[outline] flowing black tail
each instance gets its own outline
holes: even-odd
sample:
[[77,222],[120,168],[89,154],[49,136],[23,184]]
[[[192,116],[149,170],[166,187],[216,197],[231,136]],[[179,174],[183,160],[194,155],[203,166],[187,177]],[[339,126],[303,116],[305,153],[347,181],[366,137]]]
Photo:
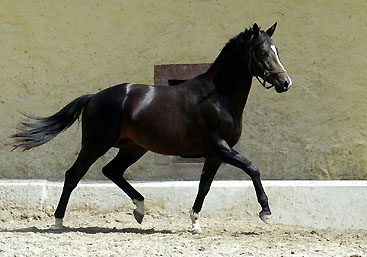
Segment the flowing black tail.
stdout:
[[27,114],[23,114],[28,118],[33,120],[33,122],[22,122],[18,129],[19,132],[11,136],[15,141],[13,144],[14,149],[18,148],[23,148],[23,150],[28,150],[34,147],[39,146],[47,142],[72,125],[78,118],[83,110],[85,106],[93,95],[84,95],[77,98],[71,102],[58,112],[51,116],[47,117],[38,117]]

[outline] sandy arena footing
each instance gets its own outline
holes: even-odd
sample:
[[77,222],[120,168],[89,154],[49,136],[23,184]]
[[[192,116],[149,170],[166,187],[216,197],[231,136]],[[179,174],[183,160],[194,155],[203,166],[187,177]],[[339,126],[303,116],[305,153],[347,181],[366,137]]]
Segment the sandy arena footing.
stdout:
[[[262,181],[269,198],[269,203],[273,214],[271,219],[275,223],[282,224],[308,226],[316,228],[361,229],[367,229],[367,206],[364,201],[367,197],[367,181]],[[214,181],[203,207],[202,216],[211,216],[217,218],[234,217],[232,218],[250,222],[259,220],[257,214],[260,210],[251,181]],[[40,210],[44,209],[53,210],[56,206],[64,183],[34,180],[0,180],[0,204],[3,209],[9,208],[34,209]],[[136,182],[131,184],[145,196],[145,202],[146,210],[157,209],[168,214],[188,213],[194,201],[198,187],[198,182],[190,181],[171,182]],[[104,213],[114,210],[123,209],[130,206],[132,211],[134,206],[130,199],[116,186],[111,182],[92,181],[88,182],[81,182],[72,194],[67,210],[92,210]]]

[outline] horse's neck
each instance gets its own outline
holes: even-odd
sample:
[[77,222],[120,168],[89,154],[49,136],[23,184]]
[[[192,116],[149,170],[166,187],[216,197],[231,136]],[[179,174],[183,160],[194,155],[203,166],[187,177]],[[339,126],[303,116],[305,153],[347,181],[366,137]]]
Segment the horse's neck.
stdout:
[[213,84],[213,86],[218,93],[222,97],[226,98],[228,103],[231,105],[231,109],[234,111],[236,116],[240,115],[241,116],[245,106],[250,90],[252,82],[252,77],[249,73],[246,63],[247,58],[234,58],[228,59],[220,63],[216,63],[216,66],[210,68],[206,74]]

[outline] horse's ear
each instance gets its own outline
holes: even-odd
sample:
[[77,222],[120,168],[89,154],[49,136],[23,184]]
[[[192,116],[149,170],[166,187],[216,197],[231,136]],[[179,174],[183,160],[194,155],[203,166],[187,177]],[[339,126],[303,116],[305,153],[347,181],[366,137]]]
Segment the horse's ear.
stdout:
[[258,37],[260,33],[260,29],[258,25],[256,23],[254,24],[252,30],[253,28],[254,38],[257,38]]
[[270,38],[272,36],[276,28],[277,24],[277,22],[275,22],[273,26],[269,28],[266,32]]

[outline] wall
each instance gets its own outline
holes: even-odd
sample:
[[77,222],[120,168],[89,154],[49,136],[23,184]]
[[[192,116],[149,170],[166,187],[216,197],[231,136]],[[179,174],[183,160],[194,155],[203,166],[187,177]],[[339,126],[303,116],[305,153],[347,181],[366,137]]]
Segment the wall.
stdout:
[[[167,1],[119,1],[115,0],[61,1],[26,1],[2,0],[0,4],[0,169],[0,178],[43,178],[55,180],[62,179],[66,169],[72,165],[80,148],[80,130],[76,124],[48,144],[26,152],[14,151],[7,144],[9,135],[13,133],[22,116],[18,111],[28,112],[38,115],[51,115],[79,95],[93,93],[120,82],[153,83],[153,68],[154,64],[177,63],[211,63],[228,40],[256,22],[266,30],[277,20],[279,25],[273,38],[279,49],[281,58],[294,82],[292,89],[287,93],[279,95],[272,90],[266,91],[255,80],[245,111],[243,133],[238,149],[262,170],[263,178],[280,179],[367,179],[367,112],[367,89],[365,79],[367,64],[365,50],[367,43],[367,18],[364,11],[367,6],[367,1],[301,1],[297,0],[269,1]],[[158,156],[149,152],[142,160],[128,170],[127,177],[133,179],[176,179],[170,175],[170,168],[156,165]],[[116,151],[112,150],[92,167],[86,178],[101,179],[100,170]],[[219,177],[230,179],[247,178],[240,171],[226,167]],[[198,178],[201,172],[196,167],[194,179]]]

